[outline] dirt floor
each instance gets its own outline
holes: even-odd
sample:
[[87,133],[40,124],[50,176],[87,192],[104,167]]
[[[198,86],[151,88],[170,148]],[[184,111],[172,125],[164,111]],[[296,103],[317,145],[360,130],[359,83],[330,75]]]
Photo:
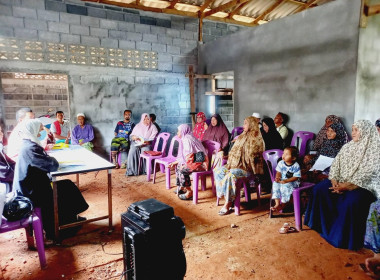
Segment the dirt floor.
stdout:
[[[61,246],[52,246],[46,249],[48,267],[44,270],[40,270],[37,251],[28,251],[24,231],[20,230],[0,235],[0,279],[120,279],[123,269],[121,222],[120,216],[132,202],[153,198],[161,201],[173,207],[177,216],[181,217],[186,226],[186,236],[183,242],[187,263],[187,271],[185,279],[356,279],[371,279],[358,267],[361,262],[374,254],[369,250],[351,251],[332,247],[314,231],[306,228],[301,232],[282,234],[277,232],[286,221],[294,226],[294,217],[289,215],[268,219],[269,195],[263,197],[261,207],[257,207],[257,202],[253,193],[251,203],[242,203],[241,215],[237,216],[232,213],[226,216],[217,216],[218,208],[210,187],[205,191],[199,191],[199,202],[196,206],[190,201],[182,201],[177,198],[172,189],[166,191],[164,174],[159,173],[157,183],[146,182],[146,176],[132,177],[124,177],[125,170],[112,170],[113,194],[113,215],[115,230],[109,235],[106,220],[88,224],[74,237],[63,241]],[[107,212],[106,171],[100,171],[95,178],[95,173],[89,173],[80,176],[80,189],[91,207],[82,215],[90,218]],[[75,181],[74,175],[67,177]],[[158,280],[166,277],[157,275]],[[167,266],[170,270],[170,259]]]

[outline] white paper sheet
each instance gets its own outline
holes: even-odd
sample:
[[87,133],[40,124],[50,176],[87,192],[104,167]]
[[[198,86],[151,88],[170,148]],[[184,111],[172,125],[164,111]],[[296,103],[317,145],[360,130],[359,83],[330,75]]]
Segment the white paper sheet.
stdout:
[[320,155],[317,160],[313,166],[309,171],[311,171],[318,170],[323,171],[327,168],[330,167],[334,159],[334,158],[327,157],[322,155]]

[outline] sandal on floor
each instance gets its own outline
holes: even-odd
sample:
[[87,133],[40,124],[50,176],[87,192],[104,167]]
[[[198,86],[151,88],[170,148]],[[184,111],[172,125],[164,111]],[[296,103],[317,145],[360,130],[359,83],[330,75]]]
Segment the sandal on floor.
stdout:
[[172,191],[176,194],[184,194],[187,192],[185,190],[181,189],[178,190],[177,188],[176,190]]
[[192,196],[188,197],[186,197],[186,193],[182,194],[178,194],[180,195],[178,197],[182,200],[191,200],[194,198]]
[[227,209],[223,207],[220,211],[219,209],[218,215],[222,216],[225,215],[229,214],[231,212],[230,208],[228,209]]
[[282,234],[292,233],[297,232],[296,228],[292,227],[282,227],[279,229],[279,233]]

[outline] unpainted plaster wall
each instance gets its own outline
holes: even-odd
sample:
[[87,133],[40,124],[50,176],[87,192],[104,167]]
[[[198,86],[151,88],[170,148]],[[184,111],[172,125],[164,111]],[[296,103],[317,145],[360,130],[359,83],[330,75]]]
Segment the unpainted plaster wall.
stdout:
[[[231,35],[203,45],[199,47],[198,63],[199,71],[205,74],[219,73],[225,71],[234,71],[234,85],[235,125],[241,125],[245,117],[257,111],[263,116],[274,117],[277,112],[281,111],[289,115],[290,119],[288,125],[293,131],[306,130],[316,132],[321,128],[327,115],[334,114],[341,117],[348,128],[354,120],[355,108],[356,77],[359,27],[360,1],[352,0],[337,0],[325,5],[311,9],[295,15],[247,30],[241,31]],[[200,110],[207,109],[207,98],[203,93],[208,90],[209,84],[207,80],[199,80],[199,104]]]
[[[378,14],[368,18],[367,27],[360,29],[359,43],[359,55],[358,64],[357,81],[356,102],[355,119],[367,119],[374,122],[380,118],[380,38],[380,14]],[[370,1],[370,5],[380,4],[380,0],[374,0]]]

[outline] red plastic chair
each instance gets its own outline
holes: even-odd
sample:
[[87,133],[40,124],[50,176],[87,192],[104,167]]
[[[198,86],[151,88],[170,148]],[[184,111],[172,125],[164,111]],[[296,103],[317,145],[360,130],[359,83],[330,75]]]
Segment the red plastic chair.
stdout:
[[[293,201],[295,221],[295,227],[297,231],[301,231],[302,227],[301,206],[300,196],[301,192],[308,189],[313,187],[316,184],[307,182],[301,182],[299,186],[299,187],[294,189],[292,194],[293,196]],[[282,157],[282,150],[278,150],[274,149],[272,150],[268,150],[264,152],[263,151],[263,156],[267,164],[271,177],[272,183],[273,183],[275,177],[276,171],[276,167],[281,154]],[[270,210],[269,218],[270,217],[271,219],[272,215],[272,211]]]
[[[27,239],[29,249],[30,248],[34,248],[33,235],[29,235],[34,232],[37,250],[38,252],[41,269],[43,269],[47,267],[46,261],[45,250],[44,246],[43,233],[41,218],[41,213],[39,208],[35,208],[32,214],[28,217],[21,220],[15,221],[9,221],[4,217],[2,217],[2,222],[0,226],[0,234],[3,233],[23,228],[25,228]],[[30,227],[31,227],[33,231],[30,231]]]
[[155,156],[143,153],[143,151],[140,155],[139,163],[138,174],[140,174],[140,170],[141,164],[144,159],[146,160],[146,167],[147,181],[150,181],[151,171],[152,165],[152,161],[160,158],[165,157],[165,152],[167,143],[170,137],[170,133],[164,132],[162,133],[161,133],[157,136],[153,150],[154,151],[158,151],[159,144],[161,139],[163,140],[161,150],[162,154],[160,155]]
[[[295,146],[298,148],[299,152],[299,157],[303,157],[306,155],[306,151],[309,140],[310,142],[315,136],[315,134],[311,132],[305,131],[298,131],[293,135],[291,143],[291,146]],[[301,142],[299,141],[300,139],[301,141]]]
[[201,187],[203,191],[206,190],[206,176],[211,174],[212,189],[214,196],[216,192],[215,188],[213,171],[211,167],[211,161],[212,155],[215,151],[219,151],[220,147],[220,143],[214,141],[208,140],[204,140],[206,141],[202,141],[203,146],[205,147],[207,151],[207,155],[209,159],[210,166],[208,171],[194,172],[192,173],[193,181],[193,203],[197,205],[198,199],[198,189],[199,177],[201,180]]
[[[182,156],[182,143],[181,139],[177,136],[174,136],[171,141],[168,153],[169,154],[165,157],[155,159],[154,163],[153,180],[153,185],[155,182],[156,174],[156,170],[157,164],[159,164],[161,172],[165,173],[166,181],[166,189],[170,189],[171,185],[171,172],[169,167],[169,164],[177,160],[177,158]],[[176,144],[177,143],[178,143],[178,148],[176,156],[174,153],[174,148]]]

